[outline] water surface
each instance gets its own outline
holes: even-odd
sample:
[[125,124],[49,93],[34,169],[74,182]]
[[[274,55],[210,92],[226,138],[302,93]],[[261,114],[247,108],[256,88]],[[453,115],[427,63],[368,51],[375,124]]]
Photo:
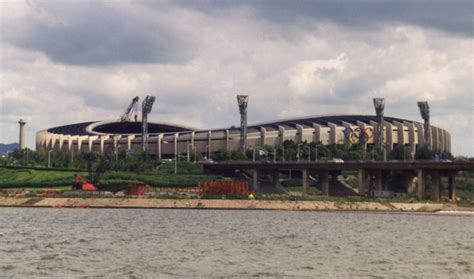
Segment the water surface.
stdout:
[[474,218],[470,216],[348,213],[267,211],[138,209],[92,209],[0,208],[0,276],[21,278],[42,277],[70,278],[74,277],[141,278],[194,277],[249,277],[253,276],[311,278],[472,278],[474,259]]

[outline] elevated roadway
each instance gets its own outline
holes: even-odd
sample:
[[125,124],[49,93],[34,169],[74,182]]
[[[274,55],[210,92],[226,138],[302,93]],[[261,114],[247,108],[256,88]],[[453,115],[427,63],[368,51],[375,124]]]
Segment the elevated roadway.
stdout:
[[347,161],[345,162],[245,162],[201,163],[203,170],[212,173],[234,172],[237,170],[252,170],[254,188],[258,191],[259,187],[260,175],[263,173],[271,173],[273,176],[273,182],[276,187],[279,182],[279,174],[281,171],[290,170],[300,171],[302,175],[303,193],[307,193],[309,182],[308,180],[310,175],[317,176],[321,183],[324,195],[329,195],[329,174],[334,180],[341,171],[348,171],[352,170],[358,172],[358,189],[359,195],[367,195],[367,190],[369,185],[375,185],[373,190],[378,191],[388,190],[384,180],[389,172],[396,171],[405,174],[408,182],[406,188],[407,193],[416,195],[421,200],[426,199],[426,182],[429,175],[431,182],[431,199],[436,201],[440,200],[442,191],[441,176],[448,176],[448,184],[449,198],[454,200],[455,196],[454,177],[460,171],[465,171],[474,172],[474,162],[466,161]]

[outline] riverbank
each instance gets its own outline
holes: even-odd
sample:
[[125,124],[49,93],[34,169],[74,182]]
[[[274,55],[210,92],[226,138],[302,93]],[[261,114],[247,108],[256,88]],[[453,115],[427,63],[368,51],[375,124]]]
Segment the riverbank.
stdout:
[[194,199],[165,199],[143,198],[56,198],[48,197],[44,198],[38,197],[0,197],[0,207],[34,207],[77,208],[146,208],[169,209],[223,209],[246,210],[272,210],[307,211],[363,211],[386,212],[445,212],[454,211],[470,212],[474,213],[474,207],[460,207],[454,204],[438,203],[411,203],[379,202],[346,202],[324,201],[289,201],[267,200],[246,200]]

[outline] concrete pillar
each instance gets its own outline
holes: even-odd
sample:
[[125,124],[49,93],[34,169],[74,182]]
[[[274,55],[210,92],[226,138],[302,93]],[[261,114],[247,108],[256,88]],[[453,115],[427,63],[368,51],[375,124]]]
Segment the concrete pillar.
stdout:
[[178,155],[178,141],[179,133],[175,133],[174,136],[173,143],[174,141],[174,156],[176,160],[179,160]]
[[366,186],[367,176],[367,172],[363,169],[359,169],[358,172],[358,191],[360,196],[365,196],[366,192]]
[[53,148],[52,144],[53,146],[52,138],[53,140],[53,135],[50,133],[49,132],[46,136],[46,143],[45,147],[52,149]]
[[253,175],[253,187],[256,193],[257,192],[260,190],[259,179],[259,170],[257,169],[255,169]]
[[279,130],[280,144],[284,144],[283,143],[285,140],[285,128],[283,126],[279,125],[278,128]]
[[441,130],[441,148],[442,150],[440,151],[446,151],[447,149],[447,141],[446,130],[442,129]]
[[421,147],[425,144],[424,137],[424,128],[422,123],[415,122],[414,125],[415,126],[417,131],[416,131],[418,146]]
[[62,150],[65,138],[65,137],[62,133],[59,137],[59,150]]
[[304,127],[302,125],[298,124],[296,124],[297,135],[295,141],[296,142],[303,142],[303,133]]
[[414,175],[408,172],[405,174],[406,180],[406,190],[407,194],[411,197],[415,195],[415,190],[417,187],[417,176]]
[[393,138],[393,127],[392,123],[385,121],[384,121],[385,135],[384,140],[385,138],[386,149],[388,154],[393,148],[394,141]]
[[404,136],[404,125],[401,123],[397,121],[394,121],[393,123],[397,128],[397,144],[404,145],[405,145]]
[[157,139],[157,156],[159,161],[163,160],[162,159],[162,146],[163,134],[158,134]]
[[302,181],[303,195],[306,195],[308,192],[308,185],[309,187],[308,178],[308,171],[307,169],[303,169],[302,172]]
[[376,170],[375,175],[375,190],[378,191],[382,191],[383,189],[383,183],[382,174],[382,170]]
[[425,173],[423,169],[418,169],[417,172],[418,190],[418,199],[420,200],[424,200],[426,195],[426,177]]
[[323,195],[328,196],[329,196],[329,181],[328,177],[329,175],[327,171],[325,171],[319,174],[319,178],[321,185]]
[[67,138],[67,148],[69,152],[71,152],[73,141],[73,139],[71,135],[68,135]]
[[436,127],[432,126],[431,127],[431,136],[433,143],[433,151],[434,149],[437,153],[441,148],[440,143],[439,137],[440,139],[440,129]]
[[438,133],[438,129],[436,127],[432,126],[430,126],[431,130],[431,149],[437,152],[439,148]]
[[337,144],[337,125],[333,123],[329,123],[328,121],[328,126],[330,127],[330,131],[329,144]]
[[449,132],[447,132],[447,148],[448,146],[447,151],[450,152],[451,152],[451,136]]
[[[226,137],[225,146],[226,150],[229,150],[230,149],[229,140],[229,131],[227,128],[225,131],[225,139]],[[194,146],[194,132],[192,132],[192,146]]]
[[[347,145],[351,145],[352,143],[351,144],[350,134],[348,134],[344,133],[344,143]],[[350,123],[343,121],[342,124],[345,128],[346,129],[351,129],[353,131],[354,129]]]
[[279,173],[278,171],[274,171],[272,175],[272,183],[273,187],[278,188],[279,186]]
[[103,156],[104,154],[104,146],[105,140],[109,138],[109,136],[100,136],[100,155]]
[[266,145],[266,129],[263,127],[261,127],[261,145],[262,147]]
[[92,152],[93,143],[94,139],[94,137],[90,136],[88,138],[88,152]]
[[455,191],[454,178],[454,174],[450,174],[448,178],[448,185],[449,199],[453,201],[456,199]]
[[208,131],[208,151],[207,149],[208,153],[205,155],[209,158],[207,159],[210,159],[212,152],[212,132],[210,131]]
[[25,147],[25,130],[24,125],[25,127],[26,123],[23,119],[20,119],[18,123],[19,123],[20,127],[19,128],[19,146],[20,150],[23,150]]
[[322,142],[321,135],[321,125],[315,123],[313,124],[314,132],[314,136],[313,141],[316,143],[320,142],[321,140]]
[[408,138],[410,154],[413,156],[414,156],[416,149],[415,129],[415,127],[413,123],[409,122],[404,122],[404,125],[408,127]]
[[357,121],[357,126],[361,129],[361,133],[359,138],[359,142],[364,145],[363,146],[365,151],[367,150],[367,145],[368,139],[365,138],[365,130],[368,125],[367,124],[363,122]]
[[439,171],[433,171],[431,176],[432,180],[432,184],[431,199],[433,201],[439,201],[440,199],[440,186],[441,182],[440,175]]

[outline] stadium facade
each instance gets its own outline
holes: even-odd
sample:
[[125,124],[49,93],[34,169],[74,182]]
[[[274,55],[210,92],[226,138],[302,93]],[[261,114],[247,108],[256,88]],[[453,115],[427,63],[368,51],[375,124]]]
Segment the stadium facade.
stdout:
[[[266,145],[279,145],[286,140],[292,140],[296,142],[320,142],[325,145],[336,144],[361,144],[365,147],[375,144],[375,136],[377,124],[377,116],[351,115],[309,117],[286,120],[282,120],[247,126],[246,148],[254,148]],[[36,146],[58,151],[81,152],[95,152],[105,156],[118,152],[137,153],[142,151],[141,122],[121,121],[96,121],[67,125],[48,129],[37,132],[36,137]],[[211,153],[222,149],[233,150],[240,148],[240,129],[236,127],[222,129],[200,130],[172,124],[148,122],[148,152],[160,159],[169,158],[196,152],[208,157]],[[408,147],[411,153],[415,153],[417,149],[425,144],[423,123],[385,116],[383,124],[383,140],[388,151],[392,150],[397,144],[402,144]],[[431,150],[451,152],[451,136],[446,130],[430,125],[431,140],[428,144]]]

